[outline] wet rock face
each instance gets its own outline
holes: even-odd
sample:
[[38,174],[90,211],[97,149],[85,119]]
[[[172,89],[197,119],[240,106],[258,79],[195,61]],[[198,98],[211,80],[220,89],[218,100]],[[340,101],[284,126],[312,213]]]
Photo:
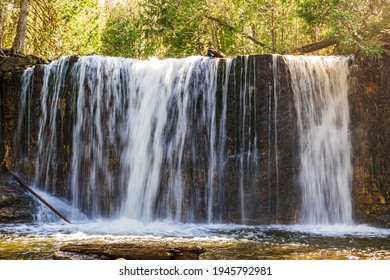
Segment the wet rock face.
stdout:
[[[0,57],[0,124],[0,134],[1,138],[0,145],[0,155],[2,166],[8,160],[10,145],[15,139],[12,138],[15,130],[18,118],[19,99],[20,93],[20,78],[24,70],[28,67],[35,64],[44,62],[42,60],[33,56],[19,57],[4,56],[6,57]],[[37,202],[17,183],[7,174],[0,170],[0,223],[25,223],[33,221],[33,214],[37,212]]]
[[37,210],[37,202],[17,183],[8,175],[3,172],[0,176],[0,223],[27,223],[33,221],[33,215]]
[[20,103],[20,90],[21,84],[20,80],[24,70],[30,66],[45,62],[41,59],[31,55],[29,56],[8,56],[0,57],[0,100],[1,104],[0,109],[0,134],[2,140],[0,144],[0,156],[2,163],[4,159],[9,161],[8,157],[10,148],[9,144],[13,142],[16,139],[9,138],[14,136],[14,132],[16,128]]
[[356,62],[353,66],[352,83],[352,90],[349,97],[351,117],[350,129],[353,154],[352,163],[354,170],[354,175],[352,185],[352,190],[355,212],[355,221],[363,223],[368,223],[381,226],[390,226],[390,79],[390,56],[385,56],[383,60],[369,63]]
[[[271,55],[251,56],[246,65],[243,57],[237,57],[230,79],[227,100],[226,129],[227,138],[226,149],[227,167],[225,171],[226,186],[226,205],[234,205],[233,209],[237,209],[227,213],[227,220],[240,223],[240,215],[244,216],[242,222],[250,224],[294,223],[298,221],[300,204],[300,190],[297,176],[299,165],[299,148],[294,104],[292,90],[288,82],[289,78],[284,60],[279,56],[275,61]],[[252,145],[256,147],[257,153],[250,154],[250,160],[244,155],[245,161],[241,162],[241,154]],[[248,91],[257,95],[247,95],[243,100],[240,88],[245,82],[246,78]],[[242,207],[237,198],[240,191],[240,185],[242,185],[244,196],[244,203]],[[243,67],[251,70],[244,75],[240,74]],[[252,156],[258,157],[255,161]]]

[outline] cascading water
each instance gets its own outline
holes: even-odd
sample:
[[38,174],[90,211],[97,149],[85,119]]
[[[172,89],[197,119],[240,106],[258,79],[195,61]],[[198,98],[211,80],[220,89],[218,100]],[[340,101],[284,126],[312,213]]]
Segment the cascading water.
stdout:
[[[279,189],[279,176],[278,153],[278,100],[280,96],[280,82],[281,78],[280,74],[280,70],[278,66],[278,61],[279,55],[273,55],[272,58],[273,85],[272,89],[273,91],[269,96],[270,101],[268,102],[270,107],[272,104],[271,100],[273,96],[273,107],[275,108],[269,108],[269,115],[268,119],[269,125],[270,127],[272,123],[274,127],[273,130],[274,140],[271,144],[271,136],[268,137],[269,145],[268,158],[271,163],[271,146],[273,146],[275,162],[275,194],[276,192],[275,210],[276,214],[279,210],[279,195],[278,197]],[[271,133],[271,126],[269,130]]]
[[[57,161],[61,153],[62,171],[68,171],[61,179],[70,191],[68,195],[75,209],[80,208],[91,217],[125,217],[142,221],[150,221],[156,219],[170,219],[184,221],[210,221],[223,219],[218,212],[218,201],[225,198],[221,190],[225,143],[225,132],[226,96],[231,60],[226,60],[227,73],[223,79],[222,105],[216,102],[218,60],[198,57],[162,60],[152,59],[146,61],[92,56],[80,58],[68,69],[70,57],[65,57],[41,67],[44,71],[40,93],[40,117],[36,151],[29,151],[35,166],[35,178],[31,183],[50,193],[58,195]],[[24,117],[25,111],[31,111],[30,107],[25,105],[29,100],[27,94],[23,94],[18,127],[24,127],[31,117]],[[33,88],[34,82],[31,78],[32,68],[25,72],[24,88]],[[30,138],[32,128],[27,127],[27,137],[23,137],[24,131],[17,131],[18,139]],[[67,142],[65,130],[70,130],[72,140]],[[217,105],[223,115],[216,116]],[[71,83],[66,90],[63,85],[66,81]],[[15,169],[23,170],[16,165]]]
[[44,68],[43,81],[40,96],[41,96],[40,103],[41,111],[42,113],[39,121],[38,144],[38,149],[35,164],[35,177],[32,185],[38,186],[45,191],[55,194],[57,193],[56,187],[57,167],[58,169],[57,158],[57,122],[58,106],[61,106],[59,98],[64,87],[65,77],[68,69],[69,61],[69,57],[65,57],[57,61],[55,61],[49,64]]
[[[256,109],[257,111],[257,97],[258,93],[255,86],[256,76],[256,59],[250,60],[249,56],[242,56],[240,60],[233,61],[233,76],[238,78],[233,79],[234,87],[237,88],[235,95],[238,95],[237,102],[238,105],[236,118],[238,123],[237,128],[237,134],[236,153],[232,156],[235,160],[234,172],[237,172],[238,179],[236,182],[238,190],[237,196],[238,200],[237,206],[240,214],[240,222],[244,223],[255,216],[252,212],[257,205],[259,196],[258,192],[259,188],[255,180],[251,180],[252,176],[256,178],[259,168],[259,153],[257,144],[258,138]],[[240,67],[236,67],[239,62]],[[225,188],[229,186],[227,184]]]
[[[192,210],[183,213],[184,198],[187,196],[183,181],[183,166],[190,163],[197,164],[201,159],[208,168],[202,179],[203,186],[195,186],[200,193],[204,187],[204,206],[209,209],[212,200],[213,172],[216,168],[217,158],[215,104],[215,97],[218,61],[193,57],[181,60],[171,59],[162,61],[155,59],[144,61],[99,57],[85,57],[79,59],[72,70],[77,80],[77,118],[73,140],[71,182],[75,205],[84,209],[89,208],[93,216],[101,215],[101,209],[108,209],[101,204],[109,203],[116,215],[143,221],[150,221],[155,218],[195,220],[193,216],[198,206],[193,197],[186,197]],[[121,193],[121,199],[112,204],[115,192]],[[210,220],[212,215],[210,208],[207,213]],[[111,161],[116,160],[114,169]],[[201,150],[204,145],[208,152]]]
[[[35,157],[31,149],[32,144],[30,136],[33,125],[32,108],[33,80],[35,67],[28,68],[24,73],[22,77],[22,82],[20,112],[18,120],[16,137],[15,142],[21,142],[23,138],[27,141],[23,148],[27,149],[26,156],[22,161],[22,166],[15,165],[15,169],[22,172],[26,172],[24,169],[29,157],[33,157],[34,167],[33,178],[30,178],[31,184],[37,193],[47,201],[58,209],[68,217],[79,221],[86,220],[86,216],[76,209],[72,209],[68,201],[54,197],[58,192],[56,188],[57,184],[57,169],[59,165],[57,155],[57,124],[57,113],[63,110],[58,110],[60,93],[63,91],[64,86],[65,76],[68,70],[69,60],[68,56],[47,65],[44,69],[42,86],[40,92],[40,108],[39,129],[37,137],[37,149]],[[44,222],[57,221],[58,217],[42,203],[39,201],[40,211],[34,216],[38,220]],[[18,149],[20,145],[16,145],[16,158],[24,152]],[[27,171],[27,176],[31,174]],[[27,135],[22,134],[26,131]],[[23,125],[25,128],[23,132]]]
[[289,69],[297,117],[297,122],[300,141],[300,159],[301,163],[300,178],[302,197],[301,219],[303,223],[314,224],[353,224],[350,185],[352,173],[349,133],[348,131],[349,119],[348,90],[348,78],[349,72],[348,63],[349,57],[305,57],[283,56]]
[[[23,162],[23,167],[15,164],[14,168],[21,173],[26,166],[33,166],[31,183],[49,193],[69,199],[75,209],[81,209],[90,217],[126,218],[144,222],[159,220],[170,220],[186,222],[276,223],[286,206],[280,197],[286,183],[286,167],[293,157],[286,157],[282,150],[283,146],[284,124],[286,103],[282,86],[281,58],[290,72],[298,128],[300,151],[300,181],[302,196],[301,222],[312,224],[353,223],[349,187],[351,172],[348,132],[348,67],[346,58],[296,57],[269,55],[267,72],[261,72],[256,57],[246,56],[223,60],[200,57],[160,60],[152,58],[145,61],[95,56],[75,58],[65,57],[36,69],[28,69],[24,75],[22,100],[17,133],[19,139],[27,139],[27,148],[16,147],[17,154],[14,162]],[[37,110],[31,102],[34,98],[30,91],[40,84],[40,103]],[[43,71],[42,81],[35,81],[34,71]],[[29,120],[35,116],[39,117],[39,125],[33,125]],[[19,154],[26,154],[33,164],[27,164]],[[269,71],[273,74],[268,83],[263,80]],[[287,182],[295,183],[293,175]]]

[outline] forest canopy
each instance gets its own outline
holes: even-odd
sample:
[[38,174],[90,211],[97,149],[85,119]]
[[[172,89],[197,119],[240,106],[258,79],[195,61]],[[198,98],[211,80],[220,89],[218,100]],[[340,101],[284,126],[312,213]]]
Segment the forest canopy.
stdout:
[[153,56],[161,58],[206,54],[208,48],[212,47],[229,56],[252,54],[274,53],[287,54],[346,54],[357,53],[372,57],[380,57],[388,46],[390,41],[389,0],[154,0],[74,0],[70,1],[56,0],[0,0],[0,48],[16,48],[15,43],[19,33],[20,19],[22,15],[26,15],[26,25],[22,45],[17,52],[36,55],[45,58],[56,58],[63,55],[83,55],[98,53],[103,55],[142,58]]

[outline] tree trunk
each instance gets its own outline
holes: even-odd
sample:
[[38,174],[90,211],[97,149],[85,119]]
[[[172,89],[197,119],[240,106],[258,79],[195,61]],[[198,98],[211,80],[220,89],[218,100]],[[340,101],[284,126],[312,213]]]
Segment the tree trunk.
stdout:
[[24,42],[27,24],[27,20],[29,9],[29,0],[21,0],[21,5],[18,22],[16,35],[14,41],[12,48],[12,52],[13,54],[20,53],[20,54],[24,53]]

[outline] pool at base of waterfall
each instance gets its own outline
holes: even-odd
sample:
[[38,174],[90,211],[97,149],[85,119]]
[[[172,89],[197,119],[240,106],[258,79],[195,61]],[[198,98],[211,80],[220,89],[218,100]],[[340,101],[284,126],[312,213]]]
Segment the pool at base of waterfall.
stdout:
[[[185,224],[161,221],[146,224],[131,220],[120,219],[116,220],[104,220],[92,221],[75,224],[53,223],[45,223],[10,225],[0,225],[0,259],[9,259],[13,260],[24,259],[36,260],[43,259],[53,259],[62,246],[69,244],[80,244],[84,243],[93,244],[134,243],[142,245],[153,244],[161,244],[173,246],[196,246],[204,248],[205,252],[200,255],[200,259],[220,260],[224,259],[237,260],[294,260],[298,259],[321,260],[333,259],[364,260],[377,260],[390,259],[390,229],[383,229],[362,225],[347,226],[343,225],[322,226],[308,225],[267,225],[249,226],[230,224]],[[86,259],[95,257],[79,255],[75,259]]]

